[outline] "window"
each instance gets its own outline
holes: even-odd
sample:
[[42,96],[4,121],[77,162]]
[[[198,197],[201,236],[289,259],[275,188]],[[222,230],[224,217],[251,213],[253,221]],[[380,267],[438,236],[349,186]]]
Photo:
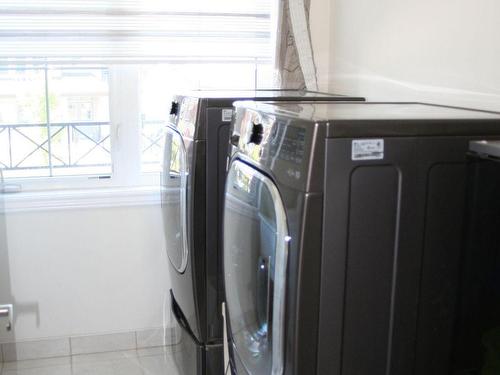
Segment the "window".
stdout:
[[189,89],[249,89],[271,87],[274,74],[274,37],[276,0],[186,0],[179,3],[154,0],[94,0],[87,2],[75,2],[68,0],[27,0],[22,2],[6,1],[0,4],[0,146],[0,164],[6,180],[22,185],[23,190],[107,186],[135,186],[156,184],[162,154],[164,133],[171,95]]
[[69,176],[74,175],[98,175],[111,173],[109,105],[109,93],[106,69],[100,68],[22,68],[10,69],[0,70],[1,84],[0,92],[2,117],[0,123],[0,164],[4,170],[4,178]]

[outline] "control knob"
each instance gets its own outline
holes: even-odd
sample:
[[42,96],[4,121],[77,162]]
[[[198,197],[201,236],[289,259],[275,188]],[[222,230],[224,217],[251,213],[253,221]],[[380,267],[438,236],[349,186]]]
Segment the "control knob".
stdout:
[[239,143],[240,137],[240,135],[236,133],[234,133],[230,138],[230,142],[232,145],[237,147]]
[[258,123],[259,124],[253,124],[253,125],[249,139],[249,143],[254,143],[255,145],[259,145],[262,141],[263,140],[264,128],[262,124]]
[[178,114],[179,106],[178,102],[174,101],[172,101],[170,111],[170,115],[176,115]]

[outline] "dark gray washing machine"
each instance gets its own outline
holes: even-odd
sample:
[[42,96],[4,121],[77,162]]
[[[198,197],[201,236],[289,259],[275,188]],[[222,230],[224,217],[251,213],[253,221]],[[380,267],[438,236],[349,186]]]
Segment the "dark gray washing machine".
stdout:
[[451,374],[456,299],[457,263],[462,251],[467,173],[467,152],[470,140],[500,138],[500,115],[489,113],[413,103],[359,103],[271,104],[238,102],[231,137],[234,151],[228,173],[224,206],[224,267],[229,346],[233,373],[244,374],[424,375]]
[[453,353],[453,374],[500,374],[500,210],[500,141],[489,141],[483,140],[470,143],[468,182],[466,212],[466,235],[464,239],[464,250],[460,257],[452,263],[456,268],[455,273],[459,275],[457,285],[452,285],[452,290],[456,292],[455,343]]
[[328,100],[364,100],[361,98],[291,90],[260,90],[239,92],[223,91],[201,91],[175,97],[172,104],[170,122],[167,131],[165,144],[162,203],[168,256],[170,260],[171,298],[171,308],[182,329],[181,343],[185,347],[174,355],[176,364],[182,374],[222,374],[223,367],[221,303],[223,299],[223,283],[221,271],[222,260],[220,239],[223,195],[229,136],[229,125],[233,114],[232,103],[240,99],[301,101]]

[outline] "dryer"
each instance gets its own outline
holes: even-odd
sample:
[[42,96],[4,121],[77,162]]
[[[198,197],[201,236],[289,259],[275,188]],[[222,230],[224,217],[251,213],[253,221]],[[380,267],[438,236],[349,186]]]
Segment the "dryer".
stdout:
[[358,101],[362,98],[292,90],[260,90],[256,91],[201,91],[176,96],[171,104],[170,120],[166,131],[162,180],[162,205],[167,251],[169,260],[171,287],[171,309],[181,328],[183,349],[175,353],[176,364],[181,374],[221,374],[223,370],[221,303],[223,299],[223,284],[221,270],[221,227],[222,205],[229,137],[229,125],[233,115],[232,103],[239,99],[257,100],[300,101],[329,100],[333,101],[346,100]]
[[457,316],[455,320],[456,339],[453,354],[453,374],[496,374],[500,372],[500,245],[500,141],[481,140],[470,143],[468,189],[466,209],[467,229],[464,238],[465,249],[459,261],[460,271],[457,309]]
[[237,102],[231,134],[233,152],[226,182],[223,228],[223,251],[228,331],[232,372],[239,374],[313,374],[353,375],[450,374],[457,300],[459,260],[462,250],[467,168],[467,152],[470,140],[500,138],[500,114],[414,103],[354,103],[270,104]]

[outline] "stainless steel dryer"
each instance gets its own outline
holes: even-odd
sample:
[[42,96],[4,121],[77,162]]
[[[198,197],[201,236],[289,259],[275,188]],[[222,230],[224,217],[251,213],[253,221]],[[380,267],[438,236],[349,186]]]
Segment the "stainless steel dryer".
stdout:
[[171,296],[171,308],[182,329],[182,340],[183,350],[176,352],[175,359],[180,372],[184,374],[221,374],[223,370],[221,304],[223,297],[221,267],[221,246],[220,241],[223,194],[227,161],[227,149],[229,137],[229,125],[233,114],[232,103],[237,99],[302,101],[327,100],[364,100],[359,98],[311,92],[288,90],[261,90],[240,92],[218,91],[202,91],[175,97],[172,103],[170,122],[167,131],[165,146],[163,182],[163,214],[168,256],[170,260]]
[[457,300],[459,260],[462,252],[467,168],[467,152],[470,140],[500,138],[500,114],[411,103],[363,103],[267,104],[238,102],[231,137],[234,151],[228,173],[224,204],[223,249],[226,300],[232,373],[263,375],[267,374],[398,375],[450,374]]

